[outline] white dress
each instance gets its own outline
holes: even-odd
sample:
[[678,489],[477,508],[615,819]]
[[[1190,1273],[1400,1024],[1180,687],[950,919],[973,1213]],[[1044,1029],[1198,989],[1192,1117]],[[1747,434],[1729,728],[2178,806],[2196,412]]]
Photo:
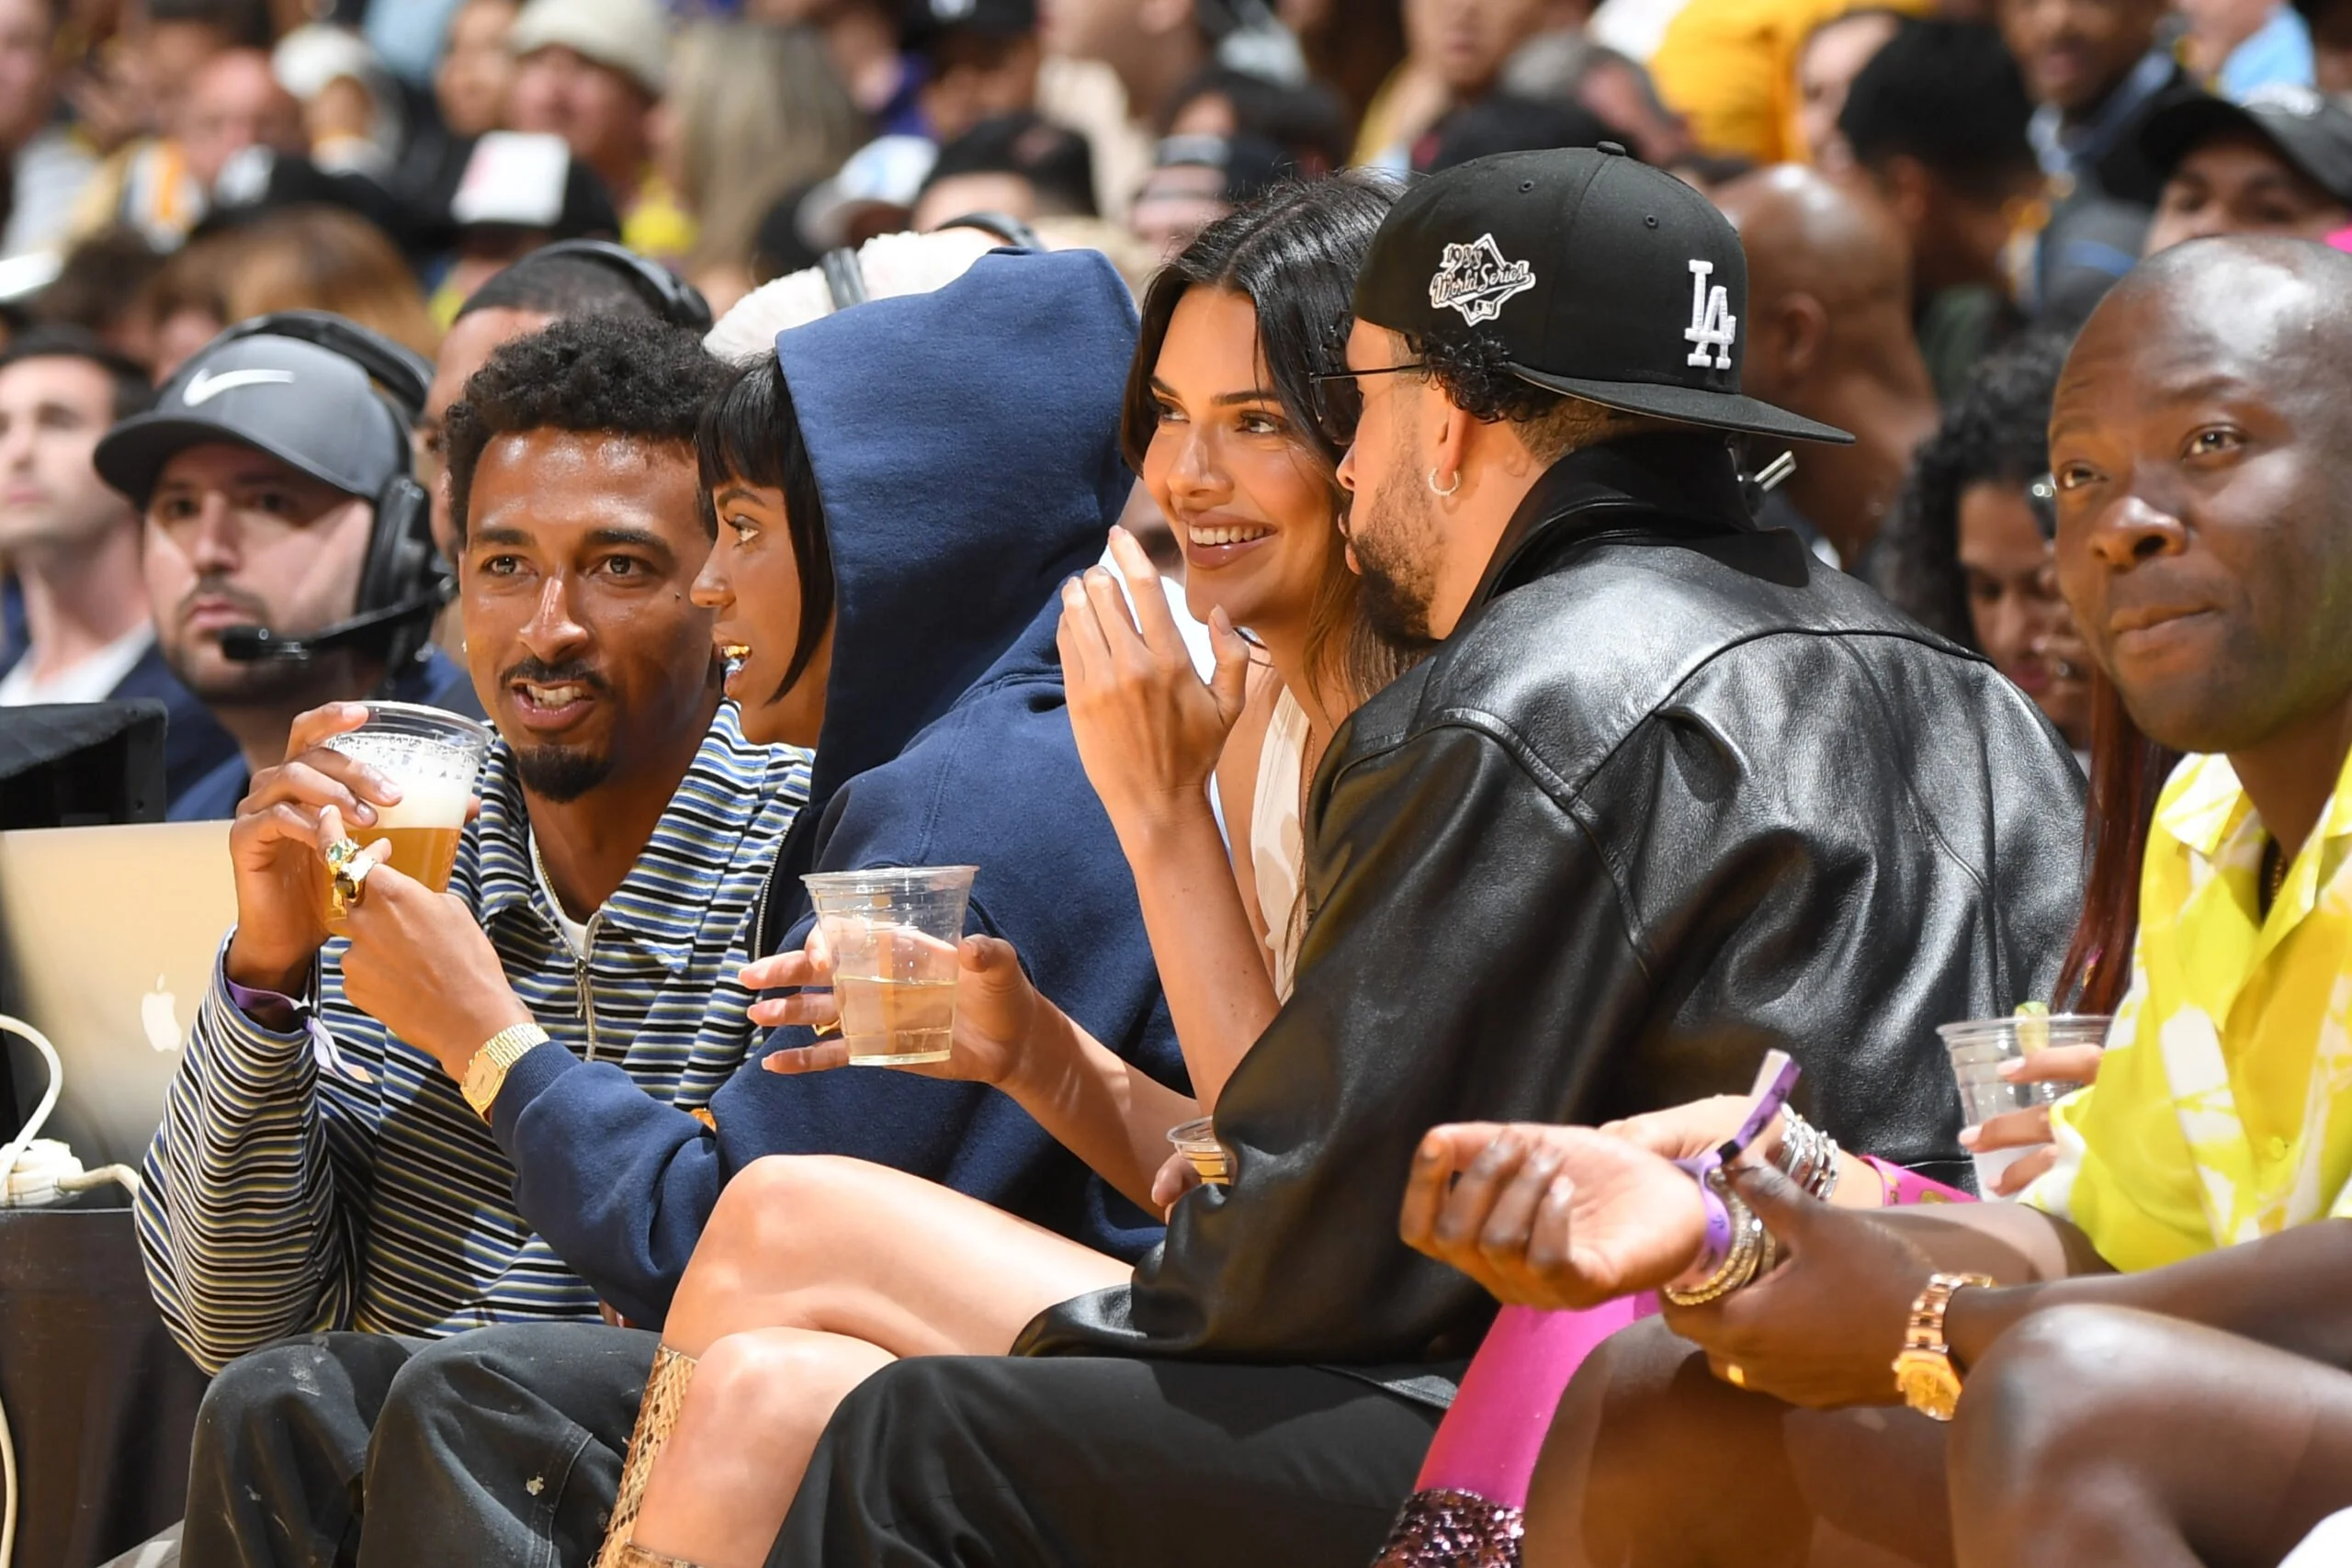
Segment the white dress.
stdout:
[[1285,689],[1277,701],[1262,746],[1253,801],[1250,850],[1261,912],[1266,928],[1270,964],[1278,1000],[1286,1001],[1291,994],[1297,954],[1305,928],[1303,824],[1301,819],[1302,772],[1309,728],[1303,710]]

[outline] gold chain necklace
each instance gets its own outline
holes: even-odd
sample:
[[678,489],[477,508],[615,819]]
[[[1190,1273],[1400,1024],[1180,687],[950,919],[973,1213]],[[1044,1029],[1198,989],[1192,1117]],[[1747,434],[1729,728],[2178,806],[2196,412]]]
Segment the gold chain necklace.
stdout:
[[2289,865],[2282,845],[2274,836],[2266,840],[2261,870],[2263,897],[2262,908],[2265,917],[2275,905],[2282,890]]

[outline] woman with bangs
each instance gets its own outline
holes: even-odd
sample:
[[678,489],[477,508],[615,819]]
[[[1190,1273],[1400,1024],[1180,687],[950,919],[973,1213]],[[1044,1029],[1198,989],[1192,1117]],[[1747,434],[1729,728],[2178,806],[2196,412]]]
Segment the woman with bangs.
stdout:
[[[1206,231],[1150,288],[1124,409],[1123,447],[1184,544],[1189,606],[1211,624],[1217,669],[1208,683],[1193,671],[1155,574],[1134,538],[1114,529],[1110,558],[1063,584],[1057,641],[1076,747],[1135,873],[1144,919],[1196,1095],[1175,1094],[1105,1048],[1028,976],[1036,955],[984,934],[965,938],[953,1057],[905,1072],[993,1085],[1125,1196],[1165,1208],[1193,1184],[1190,1165],[1166,1156],[1168,1128],[1208,1111],[1226,1078],[1277,1009],[1300,933],[1301,799],[1333,731],[1382,676],[1383,659],[1360,638],[1335,476],[1345,411],[1324,409],[1315,378],[1342,371],[1351,282],[1391,198],[1377,186],[1336,180],[1287,188]],[[783,1156],[750,1168],[720,1198],[666,1316],[660,1366],[639,1417],[601,1564],[761,1564],[831,1410],[864,1378],[900,1356],[1007,1354],[1031,1318],[1063,1301],[1126,1280],[1126,1261],[944,1186],[863,1161]],[[699,592],[718,611],[718,636],[749,648],[729,687],[782,739],[832,733],[840,710],[795,715],[795,694],[849,653],[805,629],[824,613],[778,570],[796,508],[765,457],[707,420],[703,452],[718,541]],[[745,982],[761,989],[829,985],[829,956],[814,943],[752,966]],[[837,1016],[829,993],[807,989],[754,1006],[759,1022],[823,1028]],[[776,1050],[763,1064],[772,1072],[808,1076],[846,1063],[837,1040]],[[712,412],[740,426],[748,394],[738,389]],[[1229,860],[1211,798],[1212,778],[1233,843]]]

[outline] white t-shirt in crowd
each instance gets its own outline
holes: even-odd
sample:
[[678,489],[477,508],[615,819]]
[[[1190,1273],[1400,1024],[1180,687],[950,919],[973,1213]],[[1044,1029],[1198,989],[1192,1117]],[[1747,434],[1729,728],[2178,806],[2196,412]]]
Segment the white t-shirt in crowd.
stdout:
[[49,704],[67,704],[105,701],[140,662],[154,640],[153,626],[142,625],[48,680],[38,680],[34,674],[35,656],[28,650],[0,681],[0,707]]

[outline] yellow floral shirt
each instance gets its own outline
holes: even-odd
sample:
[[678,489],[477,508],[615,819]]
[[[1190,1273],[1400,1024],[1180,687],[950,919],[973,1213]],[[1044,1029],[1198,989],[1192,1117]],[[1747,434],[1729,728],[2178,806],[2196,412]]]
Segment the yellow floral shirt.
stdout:
[[2352,757],[2348,759],[2317,827],[2293,860],[2267,920],[2258,919],[2258,882],[2267,833],[2225,757],[2189,756],[2163,790],[2144,862],[2132,983],[2113,1023],[2097,1084],[2064,1100],[2052,1114],[2062,1159],[2024,1194],[2024,1201],[2080,1225],[2107,1261],[2126,1271],[2155,1267],[2324,1217],[2352,1217]]

